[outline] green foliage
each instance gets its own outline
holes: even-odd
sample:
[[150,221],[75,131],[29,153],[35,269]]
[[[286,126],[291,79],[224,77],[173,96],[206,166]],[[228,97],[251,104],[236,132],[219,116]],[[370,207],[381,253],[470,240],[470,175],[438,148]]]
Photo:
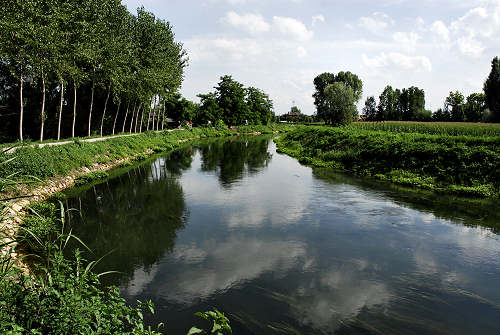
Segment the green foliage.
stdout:
[[492,137],[500,136],[500,125],[490,124],[453,123],[443,122],[435,122],[431,123],[421,122],[379,122],[375,123],[369,122],[360,122],[352,124],[351,126],[359,129],[379,131],[384,131],[394,133],[413,133],[439,135],[456,136]]
[[75,185],[77,186],[81,186],[96,181],[105,179],[109,176],[107,172],[103,171],[95,171],[88,174],[79,176],[75,179]]
[[232,76],[227,75],[220,77],[220,81],[216,87],[214,93],[204,94],[199,95],[201,102],[197,119],[198,124],[205,125],[209,120],[216,125],[221,120],[226,124],[233,126],[243,125],[247,123],[256,125],[269,123],[274,119],[273,104],[268,95],[261,90],[253,87],[246,88],[240,83],[232,78]]
[[329,124],[336,125],[347,125],[354,121],[357,112],[355,104],[355,98],[353,90],[348,86],[341,82],[336,82],[327,86],[324,93],[325,99],[325,108],[323,117]]
[[355,103],[361,99],[363,88],[363,83],[358,77],[358,76],[349,72],[340,72],[336,75],[331,73],[326,72],[317,76],[314,80],[315,92],[313,95],[315,105],[316,105],[318,118],[327,122],[331,121],[329,117],[331,114],[331,105],[328,100],[326,90],[328,86],[337,83],[342,83],[346,87],[351,89],[352,98]]
[[212,322],[212,326],[210,330],[205,330],[195,327],[193,327],[189,330],[188,335],[199,334],[215,334],[217,335],[232,334],[232,330],[229,324],[229,319],[221,312],[216,309],[213,311],[208,311],[203,313],[201,312],[196,313],[195,315],[207,321]]
[[500,57],[495,57],[492,61],[490,73],[484,84],[484,90],[487,107],[491,111],[492,115],[492,119],[495,123],[500,121]]
[[328,166],[362,175],[370,175],[397,183],[436,190],[469,195],[487,197],[499,195],[500,152],[500,137],[495,137],[436,135],[403,131],[399,132],[366,130],[356,124],[350,127],[342,128],[312,127],[298,127],[277,140],[280,151],[296,157],[302,162],[318,166]]
[[[180,146],[179,140],[185,140],[198,137],[209,137],[226,136],[232,134],[228,129],[220,130],[210,127],[208,128],[195,128],[191,130],[155,132],[150,132],[134,136],[113,138],[98,142],[91,142],[71,143],[58,146],[47,146],[40,148],[24,147],[20,148],[13,154],[0,153],[0,167],[0,178],[5,178],[11,175],[13,170],[19,172],[12,178],[17,181],[33,180],[33,177],[43,180],[60,175],[65,175],[70,171],[86,166],[91,167],[96,163],[107,163],[145,152],[149,149],[162,148],[166,151],[171,150]],[[148,156],[138,155],[139,159],[144,159]]]

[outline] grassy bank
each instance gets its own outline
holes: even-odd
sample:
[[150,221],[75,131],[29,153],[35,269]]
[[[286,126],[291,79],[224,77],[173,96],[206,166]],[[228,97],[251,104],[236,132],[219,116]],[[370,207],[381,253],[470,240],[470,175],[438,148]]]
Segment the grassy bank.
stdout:
[[99,142],[87,142],[75,141],[71,143],[58,146],[32,147],[21,147],[13,154],[0,154],[0,168],[0,178],[10,178],[17,182],[24,182],[36,180],[42,181],[57,176],[63,176],[71,171],[84,167],[91,168],[96,164],[108,164],[129,157],[148,152],[159,152],[172,150],[180,146],[183,141],[195,138],[226,136],[233,134],[228,130],[218,130],[214,128],[197,128],[190,130],[183,130],[170,132],[166,131],[160,132],[148,132],[136,136],[113,138]]
[[278,139],[278,150],[297,158],[302,163],[314,166],[328,167],[364,176],[369,176],[403,185],[473,197],[498,197],[500,184],[500,136],[485,136],[434,134],[403,131],[374,130],[362,129],[357,125],[343,128],[323,127],[299,127]]

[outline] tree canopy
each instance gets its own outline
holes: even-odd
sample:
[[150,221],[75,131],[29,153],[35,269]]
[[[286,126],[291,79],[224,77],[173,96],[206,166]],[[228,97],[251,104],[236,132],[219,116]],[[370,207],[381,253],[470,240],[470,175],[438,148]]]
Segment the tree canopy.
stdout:
[[331,113],[331,106],[326,97],[326,90],[328,86],[339,82],[350,88],[352,92],[352,96],[355,104],[361,99],[363,90],[363,84],[358,76],[348,71],[349,72],[340,72],[336,75],[328,72],[323,73],[317,76],[314,80],[315,91],[313,95],[317,118],[327,122],[330,121]]
[[[0,76],[2,92],[0,103],[7,110],[19,110],[18,117],[6,116],[3,123],[7,137],[14,138],[12,123],[18,123],[18,138],[23,140],[23,128],[29,137],[34,138],[39,128],[41,140],[45,131],[51,136],[76,136],[75,131],[80,135],[88,135],[100,128],[101,132],[111,132],[111,126],[115,127],[120,105],[134,105],[148,109],[148,104],[154,96],[165,96],[175,93],[182,83],[184,69],[187,65],[186,53],[181,43],[175,41],[174,32],[170,23],[157,18],[154,14],[139,8],[136,15],[130,14],[120,0],[26,0],[22,1],[6,1],[0,13],[0,72],[7,75]],[[125,124],[126,108],[122,108],[119,123]],[[150,121],[155,121],[154,115],[145,114],[140,117],[151,116]],[[106,112],[110,110],[116,111],[114,115]],[[99,117],[92,117],[97,110]],[[82,125],[75,128],[75,123]],[[46,120],[48,127],[44,130]]]
[[491,71],[488,77],[485,82],[483,87],[485,95],[486,103],[488,107],[492,114],[493,121],[498,122],[500,121],[500,61],[499,57],[495,57],[492,61],[491,67]]
[[199,112],[199,119],[204,123],[209,120],[215,122],[220,120],[229,125],[241,125],[246,123],[251,124],[267,124],[274,119],[273,104],[268,95],[263,91],[253,87],[245,88],[244,85],[233,79],[232,76],[226,75],[220,78],[220,81],[215,88],[215,92],[211,93],[197,95],[201,100]]

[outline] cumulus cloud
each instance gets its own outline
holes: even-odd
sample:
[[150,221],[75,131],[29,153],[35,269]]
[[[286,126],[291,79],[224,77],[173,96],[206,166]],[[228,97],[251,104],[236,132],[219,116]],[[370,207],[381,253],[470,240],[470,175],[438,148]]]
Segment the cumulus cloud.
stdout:
[[374,12],[370,17],[364,17],[360,18],[359,22],[359,26],[377,34],[382,32],[386,30],[390,26],[394,25],[394,22],[387,14],[379,12]]
[[431,26],[430,30],[433,35],[433,39],[437,42],[442,42],[449,43],[450,41],[450,31],[443,21],[438,20],[434,22]]
[[450,30],[455,36],[458,47],[462,54],[474,57],[478,57],[482,55],[486,49],[485,45],[492,45],[500,43],[500,3],[496,1],[486,3],[485,5],[476,7],[471,9],[464,15],[451,23]]
[[369,57],[365,54],[362,55],[362,59],[365,66],[372,68],[388,68],[386,69],[396,68],[406,70],[423,70],[428,72],[432,72],[432,64],[429,58],[425,56],[411,56],[400,53],[395,52],[391,52],[387,53],[383,52],[381,54],[372,58]]
[[270,26],[262,16],[258,14],[253,14],[249,13],[240,15],[235,12],[231,11],[226,14],[222,19],[222,21],[228,24],[237,28],[243,29],[251,34],[255,34],[267,32],[270,30]]
[[401,47],[406,50],[406,51],[411,52],[416,50],[417,42],[420,38],[420,34],[413,32],[408,33],[406,32],[397,32],[392,35],[394,41]]
[[298,20],[293,18],[286,17],[274,16],[273,19],[273,24],[276,30],[282,34],[291,37],[295,39],[304,41],[305,40],[311,40],[314,34],[313,31],[308,30],[305,24]]

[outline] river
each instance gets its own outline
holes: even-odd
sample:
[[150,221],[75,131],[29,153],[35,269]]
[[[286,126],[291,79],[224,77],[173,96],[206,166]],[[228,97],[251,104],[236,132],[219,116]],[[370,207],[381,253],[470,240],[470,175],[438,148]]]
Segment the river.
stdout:
[[70,221],[74,232],[94,251],[86,257],[93,259],[108,254],[99,264],[98,271],[115,270],[121,272],[104,278],[105,283],[119,285],[122,296],[132,304],[137,300],[152,300],[156,307],[156,314],[146,320],[153,325],[164,322],[167,334],[186,334],[190,326],[200,323],[194,312],[217,308],[229,316],[235,334],[500,334],[500,241],[498,233],[500,218],[497,202],[470,201],[439,195],[402,189],[325,170],[315,170],[299,164],[295,159],[278,154],[270,137],[243,137],[202,142],[167,155],[158,155],[138,166],[121,170],[104,183],[70,191],[66,206],[80,210],[71,212]]

